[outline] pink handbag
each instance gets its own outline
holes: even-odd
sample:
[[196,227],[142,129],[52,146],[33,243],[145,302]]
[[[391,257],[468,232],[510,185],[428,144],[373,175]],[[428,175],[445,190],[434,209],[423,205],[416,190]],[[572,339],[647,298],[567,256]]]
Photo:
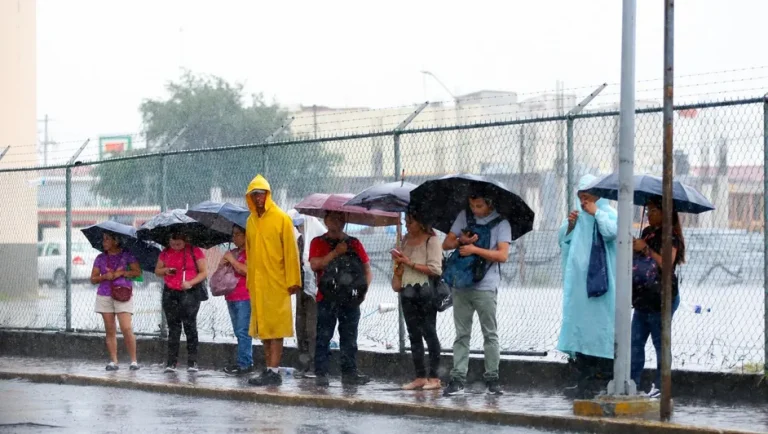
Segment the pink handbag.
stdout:
[[219,266],[210,279],[209,285],[213,296],[226,296],[234,291],[239,281],[240,277],[229,263]]

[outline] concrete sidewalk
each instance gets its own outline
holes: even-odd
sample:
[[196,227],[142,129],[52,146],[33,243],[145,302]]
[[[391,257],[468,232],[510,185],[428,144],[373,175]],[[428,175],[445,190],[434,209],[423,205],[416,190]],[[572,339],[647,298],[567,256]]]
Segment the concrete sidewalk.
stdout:
[[143,366],[140,371],[132,372],[124,364],[118,372],[106,372],[103,364],[69,359],[49,359],[0,357],[0,379],[22,378],[35,382],[106,386],[162,393],[170,393],[202,397],[287,405],[307,406],[396,415],[411,415],[576,432],[683,433],[768,432],[768,410],[764,405],[744,403],[726,406],[721,403],[676,400],[673,423],[615,419],[581,418],[572,416],[572,402],[560,396],[532,390],[507,390],[504,396],[499,397],[470,393],[462,397],[445,398],[437,391],[404,392],[400,390],[397,384],[375,381],[368,385],[357,387],[342,387],[336,378],[329,389],[318,389],[312,380],[287,378],[280,388],[257,389],[247,385],[245,378],[229,377],[219,371],[203,370],[193,375],[183,371],[176,374],[164,374],[160,365]]

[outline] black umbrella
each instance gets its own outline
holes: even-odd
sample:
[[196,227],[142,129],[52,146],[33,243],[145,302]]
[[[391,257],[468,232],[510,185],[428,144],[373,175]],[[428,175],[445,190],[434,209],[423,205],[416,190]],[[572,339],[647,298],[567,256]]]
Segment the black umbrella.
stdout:
[[494,208],[510,223],[513,241],[533,229],[534,213],[521,197],[507,188],[503,183],[481,176],[469,174],[455,174],[424,182],[410,193],[410,208],[419,214],[424,223],[431,224],[434,228],[447,233],[460,212],[469,209],[468,200],[472,195],[478,195],[492,200]]
[[186,210],[179,209],[175,209],[158,214],[142,225],[137,231],[137,235],[139,239],[152,241],[164,246],[168,245],[171,235],[175,233],[181,233],[187,236],[191,245],[206,249],[227,242],[231,240],[231,235],[208,228],[204,225],[196,220],[186,215]]
[[139,240],[133,227],[113,221],[105,221],[92,226],[87,227],[81,230],[91,244],[93,248],[103,252],[102,240],[104,233],[109,233],[118,240],[121,248],[131,253],[138,261],[142,270],[150,272],[154,272],[155,268],[160,252],[159,248],[145,241]]
[[[673,184],[673,203],[675,211],[696,214],[714,210],[714,206],[710,201],[694,188],[675,180]],[[638,206],[645,206],[649,199],[662,199],[662,177],[641,174],[634,176],[634,194],[633,203]],[[619,182],[618,174],[614,173],[598,178],[582,191],[610,200],[618,200]]]
[[390,212],[405,212],[410,202],[410,192],[418,186],[407,182],[399,181],[375,185],[363,191],[358,194],[345,204],[347,206],[356,206],[368,209],[375,209]]
[[186,211],[186,215],[194,219],[208,228],[227,234],[231,235],[235,224],[245,229],[250,213],[248,209],[234,205],[230,203],[224,203],[205,201],[193,207]]

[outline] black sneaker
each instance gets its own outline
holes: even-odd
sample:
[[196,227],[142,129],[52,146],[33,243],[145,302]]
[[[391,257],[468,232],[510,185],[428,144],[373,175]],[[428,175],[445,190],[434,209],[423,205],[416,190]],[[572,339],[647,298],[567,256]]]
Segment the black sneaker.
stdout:
[[224,373],[230,375],[238,375],[241,368],[237,365],[231,365],[226,367],[223,370]]
[[278,386],[282,384],[282,378],[280,374],[267,369],[259,377],[255,377],[248,380],[248,384],[255,386]]
[[500,383],[498,379],[494,379],[496,380],[492,380],[486,381],[487,389],[487,394],[489,395],[493,395],[500,396],[504,394],[502,390],[501,389]]
[[321,387],[329,387],[330,383],[329,379],[327,375],[317,375],[315,378],[315,382],[316,386]]
[[350,374],[346,375],[342,375],[341,381],[343,385],[364,385],[370,382],[370,377],[360,374]]
[[115,363],[114,362],[110,362],[107,366],[106,364],[106,370],[109,371],[115,371],[119,370],[119,366]]
[[199,368],[197,362],[188,362],[188,366],[187,371],[191,373],[194,373],[199,371]]
[[224,368],[224,372],[229,375],[237,376],[250,374],[254,372],[254,368],[252,365],[248,367],[243,368],[236,365],[232,365],[234,366],[229,366]]
[[443,393],[444,396],[456,396],[464,394],[464,383],[458,380],[452,379],[444,390]]
[[175,363],[168,363],[165,368],[164,372],[167,373],[176,373],[177,371],[177,364]]

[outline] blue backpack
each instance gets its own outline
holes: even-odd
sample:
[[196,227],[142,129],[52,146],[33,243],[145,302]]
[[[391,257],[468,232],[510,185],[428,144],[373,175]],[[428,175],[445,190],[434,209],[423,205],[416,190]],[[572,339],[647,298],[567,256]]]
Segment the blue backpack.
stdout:
[[[451,287],[461,289],[470,288],[483,279],[490,268],[488,261],[481,257],[476,255],[471,255],[463,257],[460,254],[459,249],[455,249],[445,262],[444,272],[442,276],[444,281]],[[471,211],[467,210],[466,213],[468,227],[462,230],[462,232],[470,232],[478,235],[478,240],[474,245],[484,249],[490,249],[491,237],[491,231],[496,226],[504,219],[501,215],[485,225],[477,224],[476,220]]]

